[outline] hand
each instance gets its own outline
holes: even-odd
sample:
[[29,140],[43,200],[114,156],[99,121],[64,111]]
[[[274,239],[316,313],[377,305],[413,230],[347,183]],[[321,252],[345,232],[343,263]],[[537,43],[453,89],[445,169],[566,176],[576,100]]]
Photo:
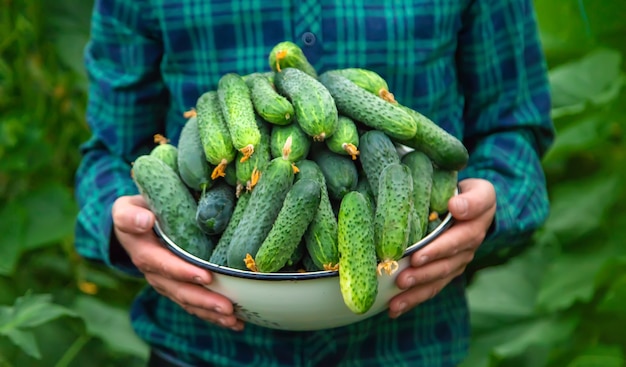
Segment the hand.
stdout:
[[112,210],[115,234],[134,264],[144,275],[146,280],[156,291],[174,301],[189,313],[212,323],[235,330],[243,330],[244,323],[235,317],[232,302],[219,294],[212,292],[203,286],[209,284],[212,280],[212,273],[188,263],[173,254],[161,245],[152,230],[155,219],[154,215],[141,195],[123,196],[115,201]]
[[447,208],[455,220],[455,224],[437,238],[429,245],[411,255],[410,262],[411,266],[399,273],[396,279],[396,285],[404,291],[393,298],[389,304],[389,316],[395,318],[419,304],[434,297],[449,283],[464,272],[467,265],[473,259],[475,252],[485,238],[486,233],[494,218],[496,207],[496,196],[494,186],[489,182],[482,179],[465,179],[459,183],[461,193],[450,200]]

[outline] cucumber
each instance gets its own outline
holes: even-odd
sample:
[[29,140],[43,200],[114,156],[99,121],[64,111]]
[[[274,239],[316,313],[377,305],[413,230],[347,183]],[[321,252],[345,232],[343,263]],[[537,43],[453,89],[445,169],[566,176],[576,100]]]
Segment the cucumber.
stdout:
[[442,219],[441,219],[437,216],[433,216],[427,225],[427,233],[431,233],[432,232],[442,223]]
[[333,153],[348,155],[355,161],[360,152],[358,151],[359,141],[359,136],[357,128],[354,122],[348,117],[340,115],[338,118],[337,128],[335,132],[332,136],[325,140],[327,146]]
[[239,197],[236,202],[233,212],[225,229],[222,233],[208,261],[217,265],[227,266],[227,257],[228,251],[232,237],[242,217],[250,197],[252,193],[244,192]]
[[326,72],[320,75],[319,81],[327,88],[335,102],[338,112],[370,127],[384,132],[391,137],[398,139],[410,139],[415,136],[417,129],[416,123],[414,119],[408,112],[396,105],[388,102],[365,90],[341,75]]
[[236,161],[234,160],[226,166],[224,180],[227,184],[233,187],[236,187],[237,185],[236,165]]
[[200,230],[194,219],[197,208],[196,202],[185,184],[171,167],[152,155],[142,155],[135,160],[132,167],[131,175],[139,191],[146,201],[150,209],[155,215],[164,233],[177,245],[190,254],[202,259],[207,259],[214,247],[214,243]]
[[383,270],[390,275],[397,271],[398,267],[397,261],[402,257],[408,245],[409,240],[411,212],[413,211],[413,184],[410,170],[407,165],[401,164],[390,164],[381,172],[374,221],[374,235],[377,255],[380,262],[378,266],[378,273],[381,274]]
[[203,193],[198,202],[195,218],[198,225],[201,230],[208,235],[218,235],[224,231],[229,221],[234,209],[236,200],[235,193],[235,189],[224,182],[219,182]]
[[197,117],[192,115],[187,121],[183,127],[178,142],[178,148],[177,162],[179,175],[185,184],[191,189],[197,192],[201,192],[212,186],[211,173],[212,169],[209,164],[204,155],[204,149],[200,140]]
[[334,200],[340,201],[344,195],[351,191],[355,190],[358,180],[358,171],[355,163],[349,157],[337,154],[332,152],[322,145],[312,148],[310,158],[317,163],[323,173],[330,198]]
[[410,168],[413,185],[413,193],[414,215],[411,227],[411,233],[409,241],[412,244],[418,242],[428,232],[427,228],[429,219],[432,183],[433,167],[431,160],[425,153],[415,150],[404,155],[400,161]]
[[435,167],[432,176],[432,187],[430,199],[430,211],[438,214],[442,214],[448,212],[448,201],[454,194],[457,186],[458,178],[458,171],[454,170],[448,170]]
[[304,235],[304,239],[307,251],[317,270],[338,270],[339,255],[337,245],[337,221],[327,190],[325,178],[319,166],[313,160],[302,160],[296,163],[300,172],[295,176],[295,181],[303,179],[312,179],[317,181],[320,185],[321,196],[320,203],[313,219],[309,225]]
[[359,172],[358,181],[355,191],[360,192],[366,198],[373,213],[375,212],[376,202],[374,195],[372,191],[371,186],[364,172]]
[[360,87],[371,93],[380,97],[388,102],[397,103],[392,93],[390,93],[387,82],[377,73],[371,70],[360,68],[345,68],[341,69],[329,70],[328,72],[338,74],[348,79]]
[[289,67],[275,74],[275,85],[279,93],[286,96],[293,105],[297,122],[305,133],[313,137],[314,141],[323,141],[334,133],[337,127],[338,121],[338,111],[332,96],[326,88],[316,79],[298,69]]
[[287,194],[280,210],[270,231],[258,250],[254,258],[257,271],[266,273],[279,271],[286,264],[296,250],[306,229],[312,220],[319,205],[321,196],[321,187],[317,181],[310,179],[302,179],[295,182]]
[[283,202],[293,183],[294,175],[292,164],[288,158],[290,151],[291,142],[289,138],[285,145],[282,157],[272,159],[262,174],[256,186],[252,191],[249,202],[231,240],[227,256],[227,262],[229,267],[243,270],[248,269],[247,264],[252,267],[256,253],[269,232],[282,206]]
[[420,150],[427,154],[436,165],[444,169],[455,170],[460,170],[466,166],[469,158],[468,151],[462,142],[453,135],[448,132],[420,113],[406,106],[399,107],[408,112],[416,122],[416,132],[414,136],[404,139],[402,138],[396,139],[397,142],[415,149]]
[[292,42],[288,41],[284,41],[275,45],[270,51],[268,58],[268,62],[271,69],[275,72],[282,72],[283,69],[290,67],[299,69],[311,77],[317,78],[317,73],[314,67],[310,63],[299,46]]
[[282,149],[288,137],[292,137],[292,147],[289,159],[293,162],[306,158],[309,153],[311,142],[310,138],[300,127],[297,123],[293,123],[286,126],[273,126],[271,130],[271,135],[270,150],[272,158],[280,157],[282,154]]
[[349,309],[356,314],[363,314],[371,308],[377,296],[378,290],[378,281],[376,273],[377,265],[377,256],[375,250],[373,227],[373,218],[366,199],[361,193],[354,191],[345,195],[341,202],[338,218],[338,246],[340,254],[339,267],[339,275],[340,289],[344,302]]
[[215,167],[211,175],[211,179],[215,180],[226,175],[225,171],[227,166],[236,156],[237,152],[234,147],[229,130],[221,110],[219,99],[216,91],[209,91],[202,94],[198,99],[196,103],[196,111],[197,121],[200,139],[203,147],[205,156],[208,162]]
[[237,192],[241,192],[242,190],[251,191],[254,187],[260,176],[271,160],[270,142],[271,136],[271,129],[269,124],[264,121],[258,116],[255,117],[256,123],[261,136],[260,142],[256,145],[256,152],[248,159],[244,159],[244,153],[240,152],[236,153],[238,158],[235,161],[235,167],[237,182]]
[[371,130],[360,136],[360,160],[362,168],[370,184],[371,189],[375,199],[377,200],[378,193],[379,179],[380,175],[384,168],[391,164],[400,164],[400,158],[395,147],[390,137],[381,131],[377,130]]
[[217,91],[221,110],[226,121],[233,145],[239,152],[243,153],[242,160],[247,160],[254,152],[261,139],[261,135],[256,122],[255,113],[248,86],[241,76],[235,73],[226,73],[219,79]]
[[151,150],[150,154],[160,159],[169,166],[178,174],[177,158],[178,160],[178,152],[177,148],[173,145],[169,143],[169,140],[162,135],[158,134],[154,134],[154,142],[158,144]]
[[293,121],[295,114],[292,104],[283,96],[278,93],[274,86],[266,76],[257,73],[249,76],[245,81],[249,88],[252,102],[256,113],[268,122],[277,125],[288,125]]

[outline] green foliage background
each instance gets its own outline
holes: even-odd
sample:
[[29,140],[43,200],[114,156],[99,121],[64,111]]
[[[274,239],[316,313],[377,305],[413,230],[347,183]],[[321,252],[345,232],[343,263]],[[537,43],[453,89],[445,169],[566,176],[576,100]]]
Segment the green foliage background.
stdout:
[[[622,238],[626,237],[626,168],[626,97],[624,56],[626,52],[626,1],[535,0],[544,48],[549,63],[557,141],[544,160],[552,206],[551,216],[524,253],[505,264],[479,271],[469,288],[473,330],[471,354],[463,367],[617,367],[626,366],[626,255]],[[86,86],[81,53],[88,36],[91,1],[34,1],[0,0],[0,187],[0,366],[141,366],[146,357],[147,347],[133,335],[126,313],[134,294],[144,284],[138,280],[120,277],[101,267],[86,262],[74,253],[72,233],[77,208],[73,196],[73,175],[79,159],[77,147],[89,135],[84,121]]]

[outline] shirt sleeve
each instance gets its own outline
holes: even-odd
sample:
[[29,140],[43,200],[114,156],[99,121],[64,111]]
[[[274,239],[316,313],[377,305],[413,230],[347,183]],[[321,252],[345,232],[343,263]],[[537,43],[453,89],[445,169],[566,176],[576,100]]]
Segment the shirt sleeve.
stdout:
[[550,96],[546,64],[539,39],[535,13],[530,0],[477,0],[472,2],[464,16],[464,26],[459,36],[457,59],[460,83],[465,100],[464,118],[465,124],[464,141],[470,153],[469,165],[458,174],[460,179],[472,177],[489,180],[495,187],[497,198],[497,207],[494,221],[483,244],[476,254],[476,260],[490,256],[506,257],[509,252],[518,250],[545,221],[549,211],[546,182],[540,159],[553,141],[554,134],[550,113]]
[[82,160],[76,175],[76,194],[79,210],[76,227],[75,246],[79,254],[88,259],[104,263],[131,275],[137,275],[138,271],[133,265],[112,234],[111,208],[117,197],[138,193],[130,174],[131,163],[138,155],[147,153],[152,144],[153,135],[163,130],[165,110],[168,97],[159,73],[162,47],[158,37],[150,32],[151,26],[150,12],[143,1],[97,0],[92,11],[91,36],[85,50],[85,64],[90,83],[86,119],[92,135],[81,147]]

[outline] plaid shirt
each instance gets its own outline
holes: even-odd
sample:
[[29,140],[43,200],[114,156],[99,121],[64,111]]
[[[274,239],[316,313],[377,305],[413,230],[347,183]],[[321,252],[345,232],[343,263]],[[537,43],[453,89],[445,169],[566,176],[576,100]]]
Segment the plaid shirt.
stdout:
[[[272,45],[284,40],[296,41],[319,72],[332,68],[357,67],[372,69],[385,78],[398,101],[419,111],[462,140],[470,152],[469,166],[460,173],[460,178],[479,177],[493,182],[498,196],[495,222],[475,261],[523,243],[547,217],[548,202],[540,158],[553,140],[548,82],[531,0],[513,0],[311,1],[262,0],[248,1],[98,0],[95,5],[90,40],[84,57],[91,82],[87,119],[93,135],[81,148],[84,157],[77,173],[77,196],[80,207],[76,231],[76,247],[81,255],[134,275],[140,275],[109,236],[112,230],[111,205],[118,196],[138,193],[129,175],[130,162],[153,147],[152,135],[160,132],[176,143],[184,121],[183,112],[194,106],[197,98],[205,91],[215,89],[220,76],[228,72],[246,73],[269,70],[267,58]],[[148,287],[140,294],[132,308],[132,319],[136,332],[150,344],[173,350],[181,359],[196,364],[201,361],[228,366],[434,366],[456,366],[465,356],[470,333],[464,281],[462,276],[445,288],[439,295],[396,320],[390,320],[385,313],[352,326],[316,332],[284,332],[249,325],[240,333],[224,330],[197,319]]]

